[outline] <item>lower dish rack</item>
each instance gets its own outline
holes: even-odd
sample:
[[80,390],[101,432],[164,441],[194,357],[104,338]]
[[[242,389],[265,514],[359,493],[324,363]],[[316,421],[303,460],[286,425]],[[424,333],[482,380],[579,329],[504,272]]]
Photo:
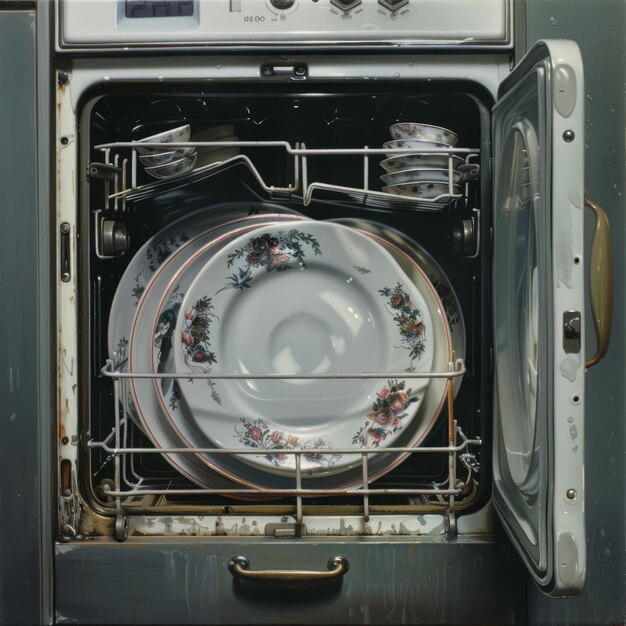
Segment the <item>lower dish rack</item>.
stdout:
[[[112,381],[116,411],[112,430],[99,441],[87,433],[87,450],[103,452],[114,466],[112,479],[102,481],[98,492],[116,515],[115,536],[120,541],[128,537],[129,521],[139,523],[140,534],[150,533],[149,526],[156,533],[163,532],[162,521],[154,528],[154,520],[147,522],[145,516],[158,511],[198,516],[189,527],[205,534],[229,534],[226,521],[229,513],[239,511],[254,514],[255,524],[238,523],[236,534],[262,534],[258,520],[265,521],[263,533],[274,532],[275,536],[315,534],[315,521],[323,517],[325,526],[341,521],[334,534],[345,531],[345,515],[350,519],[352,532],[356,523],[360,529],[359,534],[378,534],[385,524],[380,519],[388,519],[392,533],[397,522],[408,533],[407,521],[401,522],[389,513],[438,513],[438,520],[445,519],[445,531],[455,534],[455,512],[472,493],[475,472],[480,470],[472,450],[481,445],[480,438],[468,438],[459,425],[454,414],[454,381],[466,372],[461,360],[449,364],[449,371],[402,375],[406,378],[446,379],[447,383],[447,446],[331,448],[315,452],[358,456],[361,478],[357,486],[346,488],[313,488],[303,486],[302,458],[309,453],[304,449],[281,450],[281,454],[293,455],[295,462],[292,488],[201,488],[177,477],[148,475],[142,472],[137,461],[145,455],[165,454],[258,455],[259,450],[235,448],[159,448],[138,444],[128,401],[127,385],[134,379],[177,378],[178,374],[162,374],[125,372],[123,360],[108,360],[101,373]],[[369,470],[371,459],[379,454],[440,455],[447,460],[447,479],[439,483],[398,486],[379,485],[371,480]],[[186,377],[218,380],[249,379],[385,379],[395,374],[354,373],[311,375],[249,374],[211,374],[185,374]],[[212,504],[213,497],[223,497],[228,504]],[[372,526],[374,517],[378,523]]]

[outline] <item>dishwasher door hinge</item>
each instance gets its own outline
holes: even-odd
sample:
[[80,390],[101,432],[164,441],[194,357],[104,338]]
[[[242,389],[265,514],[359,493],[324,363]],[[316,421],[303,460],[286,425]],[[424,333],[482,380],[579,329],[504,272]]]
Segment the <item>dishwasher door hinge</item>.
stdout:
[[457,523],[456,514],[454,510],[447,510],[444,515],[444,526],[446,533],[448,542],[457,539],[458,535],[458,530]]

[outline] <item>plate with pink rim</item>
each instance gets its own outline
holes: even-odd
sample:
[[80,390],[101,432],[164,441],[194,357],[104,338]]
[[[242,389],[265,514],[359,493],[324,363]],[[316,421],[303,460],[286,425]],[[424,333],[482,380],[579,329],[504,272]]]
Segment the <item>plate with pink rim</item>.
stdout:
[[[359,455],[316,452],[327,448],[391,447],[411,425],[429,385],[429,379],[389,379],[386,384],[372,379],[342,379],[340,374],[366,372],[414,373],[431,371],[436,347],[431,310],[422,293],[383,246],[365,234],[337,223],[308,221],[289,227],[266,226],[241,236],[213,254],[188,289],[180,307],[174,338],[174,367],[179,374],[178,388],[188,422],[216,447],[258,449],[260,455],[237,455],[242,462],[267,473],[293,477],[295,458],[284,450],[303,449],[302,469],[305,476],[320,478],[348,471],[360,463]],[[184,377],[185,372],[207,373],[218,372],[239,374],[338,375],[338,379],[246,379],[211,382],[209,386]]]
[[[438,348],[434,353],[432,371],[445,371],[453,356],[449,325],[446,319],[447,312],[420,264],[420,260],[415,258],[392,237],[388,238],[379,232],[372,232],[369,236],[388,251],[403,268],[410,279],[423,294],[433,318],[433,335]],[[400,434],[395,444],[400,447],[417,447],[423,442],[441,414],[445,404],[446,381],[441,379],[435,379],[427,386],[422,403],[411,423]],[[266,489],[291,489],[295,487],[294,477],[261,472],[258,468],[241,461],[239,455],[206,455],[205,460],[211,467],[243,485]],[[320,476],[316,473],[303,473],[302,486],[307,489],[318,489],[322,494],[325,490],[357,487],[362,484],[362,472],[360,466],[337,474]],[[370,481],[376,480],[401,463],[409,453],[388,453],[368,456]],[[185,423],[184,404],[180,403],[177,411],[168,415],[175,425],[177,432],[186,431],[185,444],[191,447],[212,447],[212,442]],[[162,303],[167,300],[173,287],[170,282],[170,288],[164,291]],[[153,321],[153,335],[158,334],[158,315]],[[158,360],[157,352],[153,352],[153,365],[156,372]],[[386,379],[381,379],[381,389],[387,386],[391,392],[391,385],[385,385]],[[355,453],[355,462],[363,456]],[[167,400],[163,399],[163,405],[168,406]],[[407,378],[404,383],[413,382]],[[156,310],[162,310],[162,304]]]
[[[255,202],[249,203],[231,202],[211,206],[204,209],[187,214],[171,223],[148,239],[134,255],[127,266],[115,292],[109,316],[107,339],[109,356],[116,359],[120,371],[127,371],[126,361],[131,329],[140,299],[155,274],[166,260],[204,233],[231,221],[249,216],[253,213],[264,214],[298,214],[281,206],[268,203]],[[129,412],[134,419],[136,411],[129,397],[128,402]]]
[[[152,366],[150,346],[156,339],[161,355],[168,342],[168,335],[162,330],[155,338],[152,334],[151,322],[157,307],[162,299],[163,291],[183,267],[188,267],[188,260],[203,251],[213,250],[242,232],[278,220],[295,221],[303,218],[298,216],[266,214],[258,216],[242,217],[206,230],[190,240],[171,254],[154,274],[140,298],[130,331],[130,339],[128,367],[130,371],[141,373],[150,372]],[[155,393],[155,385],[170,390],[170,381],[166,379],[157,380],[136,378],[130,380],[129,391],[132,409],[139,424],[155,446],[160,448],[185,447],[185,442],[163,413],[159,395]],[[168,454],[163,455],[175,469],[194,482],[206,488],[224,489],[236,487],[226,476],[212,471],[200,454]],[[160,358],[155,373],[168,373],[171,360]],[[175,297],[182,297],[186,283],[180,281]],[[193,276],[189,276],[186,285],[190,284]],[[168,401],[172,401],[172,396],[168,393]]]

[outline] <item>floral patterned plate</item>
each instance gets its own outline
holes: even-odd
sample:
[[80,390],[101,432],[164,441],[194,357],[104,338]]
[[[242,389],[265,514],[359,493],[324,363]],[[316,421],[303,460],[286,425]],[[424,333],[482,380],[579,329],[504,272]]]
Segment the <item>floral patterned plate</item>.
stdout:
[[300,374],[339,374],[349,372],[428,372],[436,350],[430,309],[420,291],[389,254],[371,238],[350,228],[327,222],[307,222],[291,227],[268,226],[242,236],[212,255],[187,291],[181,307],[174,337],[175,370],[183,375],[177,382],[189,422],[210,441],[223,448],[258,448],[262,455],[239,455],[242,461],[264,471],[292,475],[296,461],[284,450],[303,449],[302,468],[307,475],[326,476],[352,469],[359,461],[358,456],[316,452],[325,448],[386,447],[392,445],[415,416],[429,383],[428,379],[360,380],[272,380],[202,381],[184,378],[184,372],[212,372]]
[[[434,258],[419,244],[400,231],[373,220],[366,220],[355,218],[335,218],[328,221],[350,226],[368,234],[375,236],[389,251],[408,276],[413,276],[415,263],[421,268],[435,289],[440,299],[444,309],[450,334],[451,346],[455,359],[465,360],[466,346],[465,325],[460,303],[453,287],[447,275]],[[463,378],[455,378],[455,395],[459,391]]]
[[[165,261],[188,243],[204,232],[235,219],[246,217],[252,213],[278,213],[295,214],[295,212],[274,204],[258,203],[229,203],[214,205],[189,214],[169,224],[153,236],[138,250],[129,263],[117,287],[111,307],[108,326],[108,348],[110,359],[117,355],[117,361],[121,363],[120,369],[126,371],[125,359],[128,355],[128,346],[132,324],[140,299],[151,279]],[[131,416],[135,413],[131,405]]]
[[[130,371],[142,373],[151,371],[150,347],[155,339],[151,334],[152,329],[151,322],[164,290],[173,276],[177,275],[181,268],[188,266],[188,260],[202,252],[215,248],[244,231],[282,219],[286,221],[303,219],[297,216],[268,214],[260,216],[242,217],[205,230],[200,234],[190,238],[185,245],[172,252],[154,275],[139,299],[130,332],[129,363]],[[184,447],[183,440],[177,431],[165,417],[161,405],[162,395],[155,394],[155,384],[159,386],[171,401],[171,397],[167,394],[172,388],[169,380],[131,379],[130,388],[131,409],[138,423],[156,447]],[[198,454],[164,454],[165,458],[182,474],[194,482],[208,488],[234,488],[233,483],[222,475],[212,471]],[[153,371],[161,373],[170,371],[171,360],[167,358],[166,347],[172,342],[162,327],[156,339],[159,346],[159,359]],[[182,296],[182,283],[176,297]]]

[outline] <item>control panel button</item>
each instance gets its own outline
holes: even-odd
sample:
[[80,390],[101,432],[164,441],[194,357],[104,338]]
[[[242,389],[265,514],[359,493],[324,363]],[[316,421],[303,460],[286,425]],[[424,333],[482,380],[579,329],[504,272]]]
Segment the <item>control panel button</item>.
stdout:
[[379,4],[384,7],[392,11],[395,11],[399,9],[408,4],[409,0],[378,0]]
[[331,0],[331,3],[337,7],[345,11],[348,11],[363,3],[362,0]]
[[295,3],[295,0],[270,0],[271,5],[276,8],[282,10],[290,9]]

